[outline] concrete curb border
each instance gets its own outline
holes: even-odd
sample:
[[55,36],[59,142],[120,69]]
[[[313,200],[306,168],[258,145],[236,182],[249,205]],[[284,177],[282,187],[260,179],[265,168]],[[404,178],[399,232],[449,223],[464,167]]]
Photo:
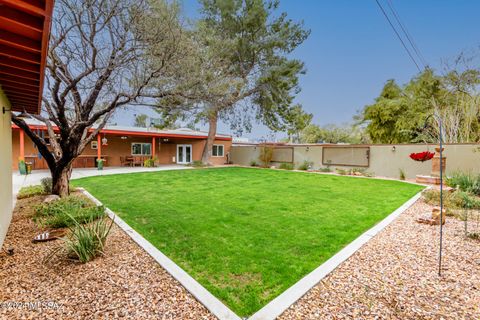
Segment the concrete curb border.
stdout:
[[[220,319],[231,320],[240,320],[242,319],[231,310],[180,267],[165,255],[142,236],[134,230],[124,221],[109,208],[105,208],[107,214],[126,234],[151,256],[171,275],[182,285],[201,303],[211,312]],[[83,188],[77,188],[97,205],[103,205],[100,201]]]
[[[351,256],[376,235],[391,223],[416,202],[421,196],[424,189],[416,194],[401,206],[386,217],[381,221],[358,237],[337,253],[310,273],[305,276],[250,317],[249,320],[274,320],[292,305],[302,297],[325,277]],[[170,274],[178,281],[201,303],[218,318],[222,320],[243,320],[219,300],[181,268],[132,228],[109,208],[105,208],[108,215],[117,225],[151,256]],[[100,201],[83,188],[77,188],[97,205],[103,205]]]
[[285,291],[250,317],[249,320],[271,320],[275,319],[302,297],[325,277],[351,256],[370,240],[410,207],[421,197],[422,190],[377,224],[358,237],[352,242],[314,270]]

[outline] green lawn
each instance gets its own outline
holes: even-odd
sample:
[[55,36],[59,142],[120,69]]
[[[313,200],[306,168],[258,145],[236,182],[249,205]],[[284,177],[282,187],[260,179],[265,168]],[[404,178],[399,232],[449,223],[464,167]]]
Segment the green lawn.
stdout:
[[266,170],[243,168],[215,168],[211,169],[183,170],[101,176],[74,180],[72,185],[84,187],[191,275],[240,316],[251,315],[394,210],[423,188],[419,186],[400,182],[274,170]]

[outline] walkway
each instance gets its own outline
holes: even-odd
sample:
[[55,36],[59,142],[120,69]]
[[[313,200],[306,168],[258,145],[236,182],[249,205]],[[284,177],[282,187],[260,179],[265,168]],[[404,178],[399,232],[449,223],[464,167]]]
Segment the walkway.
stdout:
[[[117,174],[141,172],[147,172],[182,169],[190,169],[191,167],[180,165],[163,165],[154,168],[140,167],[105,167],[104,170],[98,170],[95,168],[79,168],[73,169],[71,179],[75,179],[92,176],[103,175]],[[14,203],[19,190],[25,186],[40,184],[41,179],[47,177],[51,176],[49,170],[34,170],[30,175],[21,175],[17,172],[14,172],[12,176],[13,192]]]

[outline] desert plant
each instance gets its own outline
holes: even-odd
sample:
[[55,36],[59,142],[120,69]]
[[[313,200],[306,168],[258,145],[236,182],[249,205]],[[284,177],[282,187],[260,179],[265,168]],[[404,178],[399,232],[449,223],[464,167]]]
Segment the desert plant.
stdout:
[[90,217],[87,224],[83,224],[72,216],[70,220],[74,221],[74,225],[70,229],[70,234],[66,237],[63,238],[63,243],[57,247],[53,249],[45,259],[47,262],[55,256],[64,255],[71,259],[84,263],[93,260],[95,257],[104,253],[105,244],[113,224],[113,219],[109,222],[107,218],[97,219],[93,216]]
[[50,177],[46,177],[41,179],[41,184],[43,188],[43,191],[47,194],[51,194],[52,190],[52,178]]
[[323,167],[319,168],[319,171],[322,172],[330,172],[332,171],[330,167],[326,166],[328,167]]
[[399,169],[399,179],[402,180],[406,180],[406,174],[404,170],[403,169]]
[[475,175],[471,173],[458,172],[454,172],[453,174],[446,178],[446,184],[451,187],[458,188],[463,191],[472,193],[476,195],[480,195],[480,175]]
[[280,169],[289,170],[293,170],[294,168],[293,164],[291,163],[281,163],[279,167]]
[[34,209],[34,220],[40,225],[51,228],[62,228],[71,226],[75,224],[75,222],[82,223],[86,223],[92,218],[98,219],[105,215],[103,207],[98,207],[85,198],[77,196],[67,196],[56,201],[37,205]]
[[32,185],[34,186],[30,186],[22,187],[19,191],[17,195],[17,199],[22,199],[32,197],[38,195],[43,195],[44,193],[44,188],[40,185]]
[[265,144],[264,145],[260,147],[260,154],[259,159],[262,164],[265,168],[269,167],[271,161],[273,157],[273,152],[274,148]]
[[[464,209],[480,209],[480,198],[473,195],[467,192],[458,190],[451,192],[443,192],[443,203],[447,211],[447,215],[451,215],[455,212],[451,210]],[[428,189],[422,192],[423,197],[426,203],[434,205],[438,205],[440,201],[440,191],[436,189]]]
[[250,166],[255,167],[259,166],[258,165],[258,164],[255,160],[251,160],[250,162]]
[[313,163],[306,160],[304,161],[302,161],[304,162],[300,164],[297,168],[299,170],[303,170],[305,171],[311,169],[311,168],[313,164]]
[[348,175],[349,171],[348,173],[348,170],[339,168],[337,168],[335,169],[337,174],[342,175]]

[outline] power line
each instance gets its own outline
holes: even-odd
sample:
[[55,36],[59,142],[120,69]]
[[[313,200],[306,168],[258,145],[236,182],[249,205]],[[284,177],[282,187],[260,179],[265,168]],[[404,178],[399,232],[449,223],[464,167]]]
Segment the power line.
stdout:
[[407,28],[402,21],[398,13],[394,7],[392,0],[387,0],[387,4],[389,7],[397,22],[405,35],[411,46],[417,55],[423,65],[424,69],[425,68],[429,65],[428,64],[421,53],[421,52]]
[[410,58],[417,68],[420,73],[421,71],[421,69],[403,40],[393,24],[390,19],[386,13],[384,9],[378,0],[375,0],[378,6],[382,12],[384,16],[387,20],[393,30],[400,41],[402,45],[406,51]]

